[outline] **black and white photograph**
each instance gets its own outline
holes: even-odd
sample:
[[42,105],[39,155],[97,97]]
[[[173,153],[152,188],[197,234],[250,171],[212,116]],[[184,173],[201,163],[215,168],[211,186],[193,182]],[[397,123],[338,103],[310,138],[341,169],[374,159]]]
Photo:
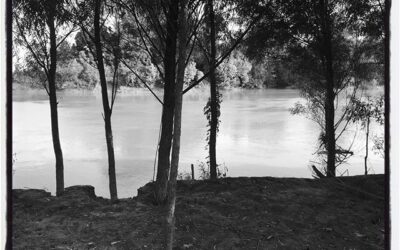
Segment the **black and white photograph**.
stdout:
[[7,100],[6,111],[2,110],[6,132],[2,137],[8,167],[2,167],[2,179],[7,181],[4,210],[6,249],[108,250],[139,249],[194,250],[255,249],[339,249],[343,250],[398,249],[390,242],[394,239],[392,216],[399,190],[390,188],[399,183],[392,178],[399,165],[392,163],[392,157],[398,157],[398,121],[391,116],[400,110],[393,103],[393,87],[391,57],[391,0],[11,0],[7,0],[7,87],[3,97]]

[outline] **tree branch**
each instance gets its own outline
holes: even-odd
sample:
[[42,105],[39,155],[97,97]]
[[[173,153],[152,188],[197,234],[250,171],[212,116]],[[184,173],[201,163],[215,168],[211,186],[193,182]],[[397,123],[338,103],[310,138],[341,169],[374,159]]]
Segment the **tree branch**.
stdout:
[[148,85],[145,80],[141,78],[139,74],[134,71],[128,64],[125,60],[121,59],[121,62],[136,76],[145,86],[158,101],[161,105],[165,105],[164,104],[161,100],[153,91]]
[[57,43],[56,48],[58,48],[65,40],[69,35],[75,31],[76,31],[76,27],[73,27],[61,40]]
[[[150,50],[146,43],[146,42],[142,34],[141,30],[141,28],[152,45],[153,47],[157,52],[160,57],[161,58],[163,59],[164,58],[162,54],[155,45],[147,33],[144,29],[143,26],[141,26],[139,21],[135,12],[135,10],[133,10],[132,13],[134,15],[135,19],[138,29],[140,37],[145,47],[145,49],[148,54],[151,58],[153,62],[156,62],[155,58],[153,54]],[[156,63],[154,63],[162,79],[165,80],[164,76],[162,71]]]
[[[253,20],[253,21],[241,35],[236,41],[230,49],[216,62],[214,67],[212,68],[215,69],[231,54],[231,53],[240,43],[244,37],[256,23],[260,20],[260,15]],[[183,94],[184,94],[194,87],[196,86],[203,80],[207,77],[208,77],[210,73],[210,69],[209,72],[208,72],[195,82],[186,88],[183,92]]]
[[26,46],[31,53],[35,60],[38,64],[44,71],[47,78],[49,76],[48,71],[48,70],[44,61],[40,60],[39,56],[37,55],[31,45],[28,41],[25,35],[25,34],[22,29],[18,20],[18,18],[15,18],[16,23],[18,28],[20,32],[19,32],[24,41]]

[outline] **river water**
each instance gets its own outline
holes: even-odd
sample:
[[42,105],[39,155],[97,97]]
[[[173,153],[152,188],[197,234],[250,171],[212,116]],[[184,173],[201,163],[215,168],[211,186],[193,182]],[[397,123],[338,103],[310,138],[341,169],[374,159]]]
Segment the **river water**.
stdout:
[[[312,177],[309,167],[316,158],[315,152],[319,134],[318,127],[311,121],[303,117],[291,115],[288,109],[301,99],[297,90],[232,90],[224,92],[221,107],[221,121],[220,130],[217,140],[217,161],[228,169],[228,176],[245,176]],[[58,92],[60,134],[64,158],[65,176],[65,185],[93,185],[97,195],[108,197],[108,169],[104,125],[102,118],[101,96],[98,92],[78,90]],[[136,196],[137,188],[152,180],[154,161],[161,117],[161,105],[144,89],[130,89],[117,96],[112,117],[116,163],[117,179],[119,198]],[[51,137],[49,103],[44,90],[15,90],[13,94],[13,149],[15,162],[13,166],[13,188],[41,188],[55,193],[55,163]],[[196,165],[196,176],[199,176],[198,166],[200,162],[206,162],[206,128],[207,122],[202,110],[208,99],[206,90],[197,90],[184,96],[181,152],[179,168],[181,172],[190,172],[190,164]],[[339,167],[338,172],[352,175],[363,174],[365,145],[363,132],[359,131],[353,146],[355,154],[348,163]],[[372,173],[383,173],[383,159],[371,151],[368,163]],[[382,129],[374,124],[372,134],[382,133]],[[346,143],[354,138],[350,134],[342,140]]]

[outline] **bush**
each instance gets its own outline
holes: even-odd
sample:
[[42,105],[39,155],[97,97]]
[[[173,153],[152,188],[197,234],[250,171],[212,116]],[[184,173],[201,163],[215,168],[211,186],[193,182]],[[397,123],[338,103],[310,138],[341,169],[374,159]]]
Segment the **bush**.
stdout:
[[[200,174],[199,179],[204,180],[210,179],[210,172],[209,165],[203,162],[199,162],[198,168],[200,172]],[[226,163],[224,163],[217,166],[217,177],[220,178],[226,178],[227,176],[228,169],[225,164]]]
[[192,179],[190,174],[186,172],[179,172],[177,178],[179,180],[190,180]]

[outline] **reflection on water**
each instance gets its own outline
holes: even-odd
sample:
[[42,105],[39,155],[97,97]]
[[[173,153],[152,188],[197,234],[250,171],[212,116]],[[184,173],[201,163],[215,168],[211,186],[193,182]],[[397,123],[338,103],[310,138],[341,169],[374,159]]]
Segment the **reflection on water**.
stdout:
[[[220,131],[217,141],[217,161],[227,166],[229,176],[276,176],[311,177],[308,167],[315,157],[314,153],[319,132],[315,124],[301,116],[292,116],[287,110],[300,100],[297,90],[234,90],[223,94]],[[101,101],[101,96],[89,91],[65,91],[59,93],[59,108],[60,134],[65,163],[65,185],[94,185],[98,195],[108,197],[108,182],[107,157]],[[129,93],[122,94],[117,97],[112,119],[113,127],[119,197],[130,197],[136,195],[136,189],[152,179],[155,154],[159,131],[161,111],[161,106],[146,90],[133,90]],[[50,124],[49,105],[44,91],[16,90],[13,94],[13,147],[16,158],[13,188],[45,188],[50,191],[55,192],[55,162],[52,147]],[[206,92],[197,91],[184,97],[182,136],[180,170],[189,172],[191,163],[206,162],[206,119],[202,112],[208,97]],[[361,132],[354,146],[356,155],[350,160],[349,165],[345,165],[338,170],[342,171],[348,169],[351,175],[363,173],[364,138]],[[377,173],[383,173],[383,160],[371,152],[369,165]],[[374,127],[377,133],[379,128]]]

